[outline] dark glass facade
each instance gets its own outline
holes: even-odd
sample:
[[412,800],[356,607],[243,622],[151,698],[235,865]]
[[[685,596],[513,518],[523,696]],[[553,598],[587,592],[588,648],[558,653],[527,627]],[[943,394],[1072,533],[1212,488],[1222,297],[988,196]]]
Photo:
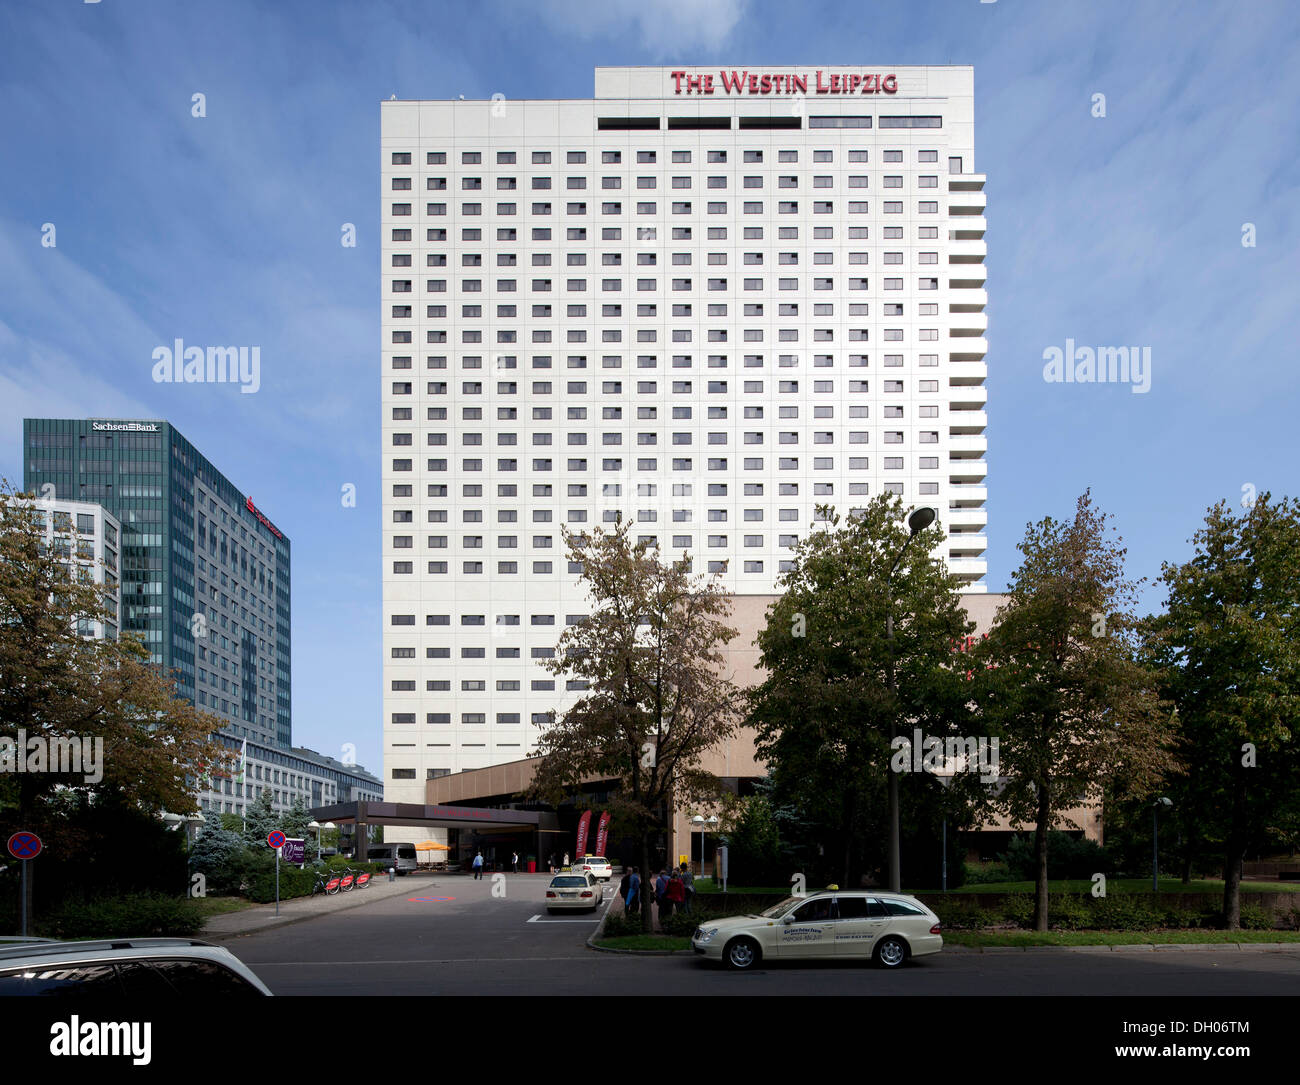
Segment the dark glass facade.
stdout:
[[24,490],[61,499],[98,502],[121,522],[122,629],[143,639],[154,662],[175,673],[179,694],[229,722],[225,733],[287,750],[291,745],[290,541],[250,508],[252,502],[165,420],[28,419],[24,421]]

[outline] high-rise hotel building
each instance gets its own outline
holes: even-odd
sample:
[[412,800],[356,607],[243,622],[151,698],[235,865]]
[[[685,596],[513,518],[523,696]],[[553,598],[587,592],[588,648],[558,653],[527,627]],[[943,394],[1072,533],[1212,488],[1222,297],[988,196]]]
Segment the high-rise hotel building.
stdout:
[[566,707],[580,692],[543,668],[562,629],[588,608],[564,549],[561,528],[580,531],[621,518],[673,557],[690,556],[697,572],[720,572],[737,595],[768,595],[822,502],[845,514],[882,490],[937,509],[948,534],[941,555],[974,592],[985,572],[985,180],[974,164],[972,68],[847,66],[815,68],[597,68],[593,100],[390,101],[382,104],[382,424],[385,795],[391,801],[424,801],[426,779],[525,757],[549,711]]

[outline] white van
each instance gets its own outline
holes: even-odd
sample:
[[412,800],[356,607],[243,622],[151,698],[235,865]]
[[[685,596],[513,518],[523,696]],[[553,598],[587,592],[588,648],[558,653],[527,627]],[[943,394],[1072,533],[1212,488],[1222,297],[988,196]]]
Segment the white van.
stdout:
[[389,867],[395,867],[397,875],[403,875],[416,870],[418,866],[416,850],[412,843],[382,844],[367,845],[367,861],[382,863]]

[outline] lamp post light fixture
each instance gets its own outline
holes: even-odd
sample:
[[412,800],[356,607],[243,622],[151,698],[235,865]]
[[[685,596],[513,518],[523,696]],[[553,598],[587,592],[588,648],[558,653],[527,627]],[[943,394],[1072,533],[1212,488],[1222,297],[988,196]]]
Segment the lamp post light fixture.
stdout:
[[1163,809],[1167,810],[1173,807],[1172,801],[1168,798],[1163,796],[1156,799],[1152,805],[1153,817],[1153,852],[1152,885],[1153,893],[1158,892],[1158,813]]
[[[886,578],[887,600],[887,618],[886,629],[889,651],[887,662],[888,676],[888,687],[892,695],[897,695],[893,658],[894,627],[892,609],[892,577],[912,540],[935,521],[937,514],[935,508],[922,506],[914,509],[907,519],[909,536],[893,563]],[[890,771],[888,785],[890,829],[889,850],[889,886],[891,891],[899,893],[901,885],[900,854],[900,774]],[[890,747],[897,736],[897,718],[891,715],[890,724]]]

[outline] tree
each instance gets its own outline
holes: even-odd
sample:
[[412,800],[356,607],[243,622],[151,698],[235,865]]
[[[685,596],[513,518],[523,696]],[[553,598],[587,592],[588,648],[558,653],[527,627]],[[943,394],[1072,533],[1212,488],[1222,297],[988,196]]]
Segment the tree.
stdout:
[[241,862],[246,846],[239,833],[226,828],[222,823],[224,819],[213,818],[208,821],[190,849],[189,866],[191,873],[202,873],[207,880],[207,892],[213,894],[237,893],[240,885]]
[[[538,740],[539,761],[531,794],[557,805],[592,778],[618,780],[609,804],[611,814],[639,838],[641,870],[649,870],[653,834],[662,827],[673,803],[704,802],[720,795],[720,781],[699,766],[702,754],[734,733],[739,717],[740,693],[728,675],[723,647],[737,635],[725,622],[731,603],[716,577],[709,580],[691,575],[686,561],[662,564],[654,547],[630,541],[630,524],[618,520],[610,531],[598,528],[590,537],[563,532],[570,562],[579,562],[594,611],[560,635],[555,659],[546,664],[551,671],[584,679],[588,692],[551,724]],[[647,909],[641,922],[648,932],[652,917]]]
[[1240,929],[1240,866],[1249,849],[1271,838],[1280,844],[1300,830],[1300,567],[1300,502],[1284,499],[1274,503],[1266,492],[1238,517],[1223,501],[1208,510],[1205,522],[1192,541],[1196,552],[1186,563],[1163,565],[1162,581],[1169,592],[1165,612],[1149,621],[1147,645],[1164,694],[1176,707],[1185,766],[1170,789],[1177,809],[1192,812],[1199,838],[1220,842],[1223,865],[1225,922],[1229,929]]
[[1035,821],[1036,868],[1035,930],[1048,929],[1048,835],[1064,811],[1076,806],[1095,806],[1104,787],[1117,797],[1151,794],[1174,763],[1168,717],[1157,697],[1153,675],[1138,662],[1133,605],[1137,585],[1124,578],[1125,550],[1085,491],[1070,522],[1048,518],[1028,527],[1019,548],[1023,558],[988,637],[973,649],[981,713],[987,727],[1000,735],[1001,774],[1006,781],[996,803],[1016,822]]
[[24,756],[29,751],[12,748],[20,736],[30,747],[51,750],[76,738],[102,741],[102,780],[87,779],[95,773],[44,771],[0,774],[0,807],[12,811],[1,820],[37,830],[57,814],[51,798],[66,788],[128,803],[145,812],[191,813],[197,809],[194,783],[203,765],[216,764],[224,754],[210,737],[221,724],[177,695],[173,680],[150,662],[147,649],[131,635],[105,640],[83,635],[81,631],[106,615],[103,587],[94,583],[88,561],[75,561],[78,539],[74,527],[57,525],[52,546],[45,541],[46,510],[29,495],[17,494],[4,482],[0,483],[0,736],[8,736],[0,757]]
[[903,723],[935,736],[951,734],[967,716],[971,685],[953,665],[953,650],[972,628],[958,598],[959,581],[928,554],[946,538],[937,522],[921,531],[910,544],[900,499],[882,494],[845,522],[824,506],[818,510],[826,524],[795,544],[792,567],[778,581],[783,594],[768,610],[766,627],[757,638],[766,679],[751,692],[750,721],[758,732],[757,752],[771,767],[776,805],[794,804],[838,845],[842,884],[855,884],[865,839],[880,839],[893,752],[891,736]]

